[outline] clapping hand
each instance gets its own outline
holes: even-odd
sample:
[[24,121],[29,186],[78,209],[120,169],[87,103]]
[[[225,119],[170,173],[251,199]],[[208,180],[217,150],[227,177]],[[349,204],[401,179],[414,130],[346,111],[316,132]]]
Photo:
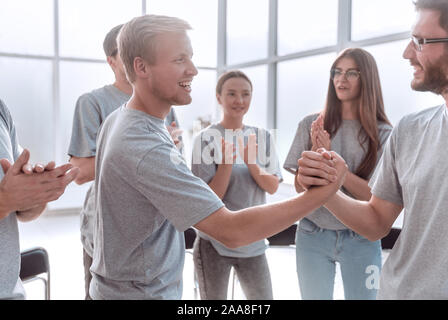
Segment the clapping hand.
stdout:
[[238,140],[239,152],[241,157],[246,165],[250,165],[255,164],[257,163],[257,159],[258,145],[256,142],[256,134],[250,134],[248,137],[248,141],[246,146],[244,146],[244,142],[242,137],[239,137]]
[[[34,165],[27,163],[22,166],[21,171],[25,174],[30,175],[34,173],[41,173],[45,171],[50,171],[54,169],[55,167],[55,163],[56,162],[52,161],[46,165],[40,164],[42,163],[37,163]],[[2,160],[2,165],[4,169],[5,173],[8,169],[8,167],[13,166],[6,159]]]
[[183,132],[184,131],[177,127],[175,120],[170,125],[166,126],[168,131],[172,138],[177,148],[180,148],[181,146],[180,136],[181,136]]
[[324,148],[326,150],[331,150],[331,139],[329,134],[324,128],[324,119],[322,114],[312,123],[311,128],[311,132],[310,132],[312,144],[312,151],[316,151],[320,148]]
[[226,164],[226,165],[235,163],[236,157],[237,156],[235,152],[236,149],[233,143],[228,142],[223,138],[221,138],[222,156],[222,160],[221,164]]
[[29,162],[30,155],[29,151],[25,149],[13,165],[6,159],[1,159],[0,162],[4,173],[4,177],[0,182],[0,215],[8,214],[13,211],[22,211],[39,206],[45,205],[48,202],[56,200],[64,193],[66,186],[74,180],[79,172],[79,168],[73,168],[73,164],[65,164],[56,168],[54,162],[50,162],[46,166],[39,164],[32,166]]

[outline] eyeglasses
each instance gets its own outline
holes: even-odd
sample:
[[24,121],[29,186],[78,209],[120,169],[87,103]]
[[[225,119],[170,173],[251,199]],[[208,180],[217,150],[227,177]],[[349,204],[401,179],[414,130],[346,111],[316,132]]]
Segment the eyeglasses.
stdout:
[[332,69],[330,73],[332,81],[333,80],[337,80],[341,78],[344,74],[347,80],[352,81],[357,80],[360,76],[360,71],[356,70],[349,70],[345,72],[344,72],[338,69]]
[[412,42],[416,51],[422,51],[422,48],[423,44],[433,43],[448,42],[448,38],[418,38],[414,36],[412,36],[411,39]]

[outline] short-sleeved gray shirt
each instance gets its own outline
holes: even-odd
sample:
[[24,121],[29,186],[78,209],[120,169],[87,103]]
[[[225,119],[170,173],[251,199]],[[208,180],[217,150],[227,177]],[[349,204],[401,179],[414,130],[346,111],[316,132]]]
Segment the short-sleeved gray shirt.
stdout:
[[[6,217],[0,220],[0,299],[25,299],[25,293],[19,278],[20,264],[20,250],[18,226],[15,211]],[[0,158],[7,158],[12,164],[18,158],[21,152],[21,148],[18,143],[15,127],[11,115],[5,104],[0,99]],[[4,172],[0,168],[0,181],[4,176]]]
[[[221,144],[220,139],[227,137],[226,141],[231,141],[238,149],[237,137],[240,136],[244,141],[244,145],[247,145],[248,134],[256,134],[258,149],[257,164],[268,173],[275,175],[282,181],[282,177],[278,159],[270,133],[266,130],[250,126],[244,126],[241,132],[237,134],[231,130],[227,130],[218,123],[210,126],[199,133],[194,140],[192,166],[192,172],[208,184],[216,174],[218,163],[221,163],[221,155],[215,158],[215,153],[220,153]],[[247,167],[239,156],[238,150],[236,150],[238,157],[232,167],[232,171],[228,187],[226,193],[222,199],[227,208],[231,210],[238,210],[266,203],[266,192],[261,189],[252,177]],[[260,255],[264,253],[267,247],[266,240],[257,241],[249,245],[234,249],[230,249],[226,247],[221,243],[199,231],[199,236],[204,239],[209,240],[220,255],[232,257],[252,257]]]
[[[130,96],[117,88],[113,85],[107,85],[101,88],[96,89],[79,97],[76,103],[73,121],[72,132],[68,155],[82,158],[96,156],[96,140],[99,129],[101,125],[108,115],[129,100]],[[95,199],[93,185],[91,185],[87,192],[80,217],[81,240],[84,248],[91,257],[93,253],[93,226],[94,200]]]
[[[96,89],[79,97],[76,103],[74,115],[71,140],[68,152],[68,155],[82,158],[96,156],[96,141],[100,126],[110,113],[111,113],[130,99],[130,95],[123,92],[113,85],[107,85],[101,88]],[[93,227],[94,201],[95,197],[93,185],[91,185],[87,192],[80,217],[81,221],[81,239],[84,248],[89,255],[93,256]],[[166,119],[166,123],[170,124],[174,121],[179,126],[174,110],[172,109]]]
[[383,156],[370,182],[373,195],[381,199],[404,206],[404,219],[401,233],[382,269],[378,299],[448,299],[448,279],[446,275],[448,266],[448,251],[446,247],[448,240],[448,181],[445,176],[448,171],[448,119],[446,106],[438,106],[405,116],[394,129],[384,151]]
[[90,287],[90,295],[95,299],[180,299],[182,294],[182,276],[185,252],[184,230],[197,223],[224,206],[222,202],[204,182],[192,174],[183,157],[175,146],[163,120],[140,111],[129,109],[125,105],[111,114],[106,120],[100,130],[96,160],[96,204],[93,263],[91,269],[93,277]]
[[[331,149],[336,152],[344,158],[350,171],[355,172],[364,159],[368,146],[367,144],[361,145],[358,138],[362,126],[358,120],[343,120],[341,125],[337,132],[331,139]],[[314,114],[306,117],[300,122],[294,139],[284,164],[284,169],[295,172],[298,168],[297,160],[301,158],[302,151],[311,150],[311,140],[310,133],[312,122],[317,119],[318,114]],[[348,228],[338,220],[325,207],[321,207],[311,213],[306,217],[321,228],[332,230],[341,230]],[[378,162],[382,154],[383,147],[389,136],[392,130],[391,126],[385,123],[379,123],[378,127],[378,131],[380,143],[380,149],[378,150],[377,161]],[[348,195],[352,195],[342,186],[341,190]]]

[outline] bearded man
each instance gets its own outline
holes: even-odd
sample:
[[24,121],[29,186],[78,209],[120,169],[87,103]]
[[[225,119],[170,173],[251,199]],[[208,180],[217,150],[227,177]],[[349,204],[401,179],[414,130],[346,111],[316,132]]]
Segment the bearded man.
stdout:
[[[448,299],[448,281],[446,275],[448,260],[448,250],[444,247],[448,241],[448,181],[445,177],[448,170],[448,83],[448,0],[419,0],[415,3],[418,15],[417,21],[412,30],[412,38],[405,50],[403,55],[416,70],[410,87],[418,91],[429,91],[444,97],[446,104],[405,116],[395,127],[384,150],[382,158],[369,184],[372,194],[370,201],[356,201],[339,192],[324,205],[342,222],[351,229],[372,241],[378,240],[387,235],[400,212],[404,209],[404,221],[401,233],[382,269],[378,299]],[[313,185],[325,184],[327,174],[318,167],[319,163],[324,168],[327,164],[317,161],[323,158],[322,154],[314,152],[305,152],[299,162],[299,173],[297,181],[306,189]]]

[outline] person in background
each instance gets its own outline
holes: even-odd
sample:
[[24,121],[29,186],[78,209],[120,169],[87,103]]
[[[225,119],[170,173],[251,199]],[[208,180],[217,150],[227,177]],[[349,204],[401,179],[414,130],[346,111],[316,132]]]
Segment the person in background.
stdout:
[[37,219],[44,211],[48,202],[56,200],[64,193],[66,186],[74,180],[79,172],[79,169],[70,164],[66,164],[56,167],[53,161],[45,165],[39,164],[33,165],[29,163],[30,153],[27,149],[23,150],[19,145],[15,126],[9,110],[0,99],[0,161],[2,169],[0,173],[0,293],[0,299],[25,299],[25,291],[19,278],[20,270],[20,249],[18,225],[18,221],[25,222]]
[[[346,160],[349,170],[341,190],[351,198],[368,201],[372,195],[368,182],[381,156],[384,145],[390,135],[392,127],[385,113],[379,76],[376,62],[371,54],[361,48],[348,48],[339,54],[332,66],[325,109],[321,113],[308,116],[299,123],[296,135],[284,164],[285,169],[297,175],[299,167],[298,160],[304,151],[323,148],[337,152]],[[300,221],[296,234],[296,248],[297,270],[302,299],[333,299],[336,261],[340,266],[346,299],[376,299],[377,288],[366,286],[367,268],[374,265],[381,271],[381,244],[379,240],[372,242],[345,226],[322,206]],[[305,190],[295,181],[296,190],[300,193]]]
[[[94,180],[95,174],[96,141],[98,132],[101,125],[110,113],[129,100],[132,94],[132,87],[127,79],[123,64],[118,52],[116,39],[123,25],[121,24],[111,29],[107,34],[103,42],[103,47],[108,63],[114,74],[115,80],[113,84],[109,84],[82,95],[77,99],[74,115],[71,139],[68,151],[70,162],[79,168],[80,172],[75,182],[80,185]],[[85,279],[85,299],[89,300],[89,287],[91,279],[90,267],[92,262],[93,248],[93,225],[95,208],[94,203],[95,197],[93,183],[87,192],[81,213],[81,219],[80,228],[83,247],[83,259]],[[173,109],[165,121],[177,145],[181,147],[181,131]]]
[[[222,108],[222,118],[220,122],[212,125],[202,131],[195,139],[193,150],[192,172],[207,183],[210,187],[230,210],[238,210],[266,203],[266,192],[274,194],[277,190],[282,177],[274,145],[271,145],[270,135],[266,130],[244,124],[244,115],[248,112],[251,101],[253,88],[250,80],[242,71],[229,71],[220,76],[216,88],[216,97]],[[265,253],[267,247],[265,239],[236,249],[230,249],[200,231],[194,245],[194,263],[202,299],[217,300],[225,300],[227,296],[227,291],[231,267],[235,269],[246,297],[250,300],[264,300],[273,299],[271,279],[268,264]],[[257,154],[249,155],[247,144],[249,139],[257,140]],[[221,157],[211,163],[205,158],[214,156],[216,147],[221,149]],[[226,141],[224,137],[230,137],[231,141]],[[234,146],[239,151],[234,154]]]

